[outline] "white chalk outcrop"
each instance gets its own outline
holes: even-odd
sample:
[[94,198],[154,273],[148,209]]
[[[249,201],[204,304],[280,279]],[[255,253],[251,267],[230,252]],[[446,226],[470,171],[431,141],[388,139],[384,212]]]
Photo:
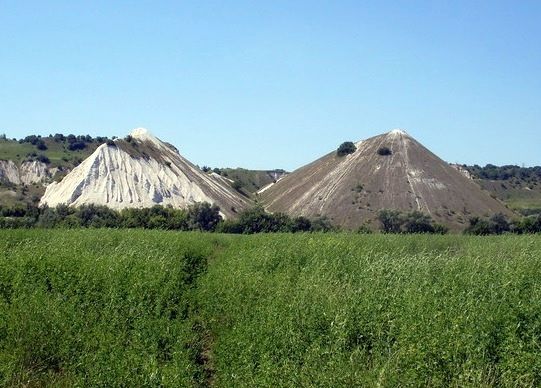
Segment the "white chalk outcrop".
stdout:
[[246,201],[229,186],[216,180],[204,173],[184,158],[171,146],[161,141],[142,128],[131,131],[132,141],[116,140],[115,145],[102,144],[95,152],[74,169],[59,183],[55,182],[48,186],[40,204],[51,206],[62,204],[73,206],[92,204],[105,205],[112,208],[119,209],[130,207],[150,207],[156,204],[181,208],[199,202],[208,202],[220,206],[222,214],[227,217],[246,207]]
[[45,183],[51,180],[57,171],[57,168],[49,169],[46,163],[36,161],[24,161],[19,168],[12,160],[4,161],[6,160],[0,160],[0,181],[4,181],[16,184],[22,184]]

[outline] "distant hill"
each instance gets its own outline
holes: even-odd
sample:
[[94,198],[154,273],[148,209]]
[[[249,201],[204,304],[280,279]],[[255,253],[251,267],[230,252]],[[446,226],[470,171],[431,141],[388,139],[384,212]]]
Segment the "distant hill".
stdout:
[[44,137],[32,135],[21,139],[9,139],[0,134],[0,205],[6,206],[21,205],[28,203],[38,203],[45,190],[45,185],[53,181],[59,181],[76,166],[89,156],[100,145],[110,140],[106,137],[98,137],[94,138],[88,135],[70,135],[57,134]]
[[230,217],[247,207],[247,201],[219,176],[215,177],[204,172],[180,155],[177,149],[155,137],[143,128],[137,128],[124,138],[111,141],[101,145],[87,158],[60,181],[49,184],[40,202],[41,205],[55,206],[59,204],[74,206],[94,204],[119,209],[134,207],[151,207],[155,205],[171,206],[175,208],[184,208],[195,203],[206,202],[218,205],[223,216]]
[[541,166],[529,167],[521,167],[514,165],[497,166],[490,164],[483,167],[463,165],[461,167],[469,172],[474,180],[485,190],[491,193],[491,195],[505,202],[508,206],[522,214],[527,215],[541,213]]
[[242,168],[215,168],[211,171],[218,174],[231,181],[231,185],[246,196],[253,196],[260,190],[271,184],[275,183],[288,173],[283,169],[265,170],[251,170]]
[[[8,207],[28,203],[38,204],[45,191],[45,186],[59,181],[89,156],[102,144],[113,141],[113,139],[101,136],[55,134],[43,137],[31,135],[21,139],[9,139],[0,134],[0,206]],[[541,213],[541,167],[497,166],[490,164],[483,167],[476,165],[451,165],[465,177],[474,182],[493,198],[502,201],[510,208],[524,215]],[[288,173],[282,169],[254,170],[242,168],[216,168],[202,167],[203,171],[214,179],[232,188],[247,200],[261,200],[276,182],[287,177]],[[366,202],[373,207],[374,202]],[[345,150],[347,156],[347,144]]]
[[317,217],[326,216],[335,224],[348,228],[355,228],[367,223],[374,224],[380,209],[394,209],[404,211],[418,210],[428,214],[437,221],[455,229],[464,228],[470,216],[486,216],[499,212],[512,216],[512,212],[496,199],[492,198],[473,181],[435,155],[402,130],[394,130],[388,133],[355,143],[347,142],[334,151],[286,176],[261,194],[264,203],[271,212],[285,212],[295,216]]

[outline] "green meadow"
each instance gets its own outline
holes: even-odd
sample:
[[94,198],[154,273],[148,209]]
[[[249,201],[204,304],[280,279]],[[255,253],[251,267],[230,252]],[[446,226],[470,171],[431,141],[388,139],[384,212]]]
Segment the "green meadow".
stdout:
[[288,234],[233,235],[139,230],[0,230],[0,385],[7,386],[242,387],[438,386],[444,387],[541,386],[541,235],[475,237],[458,235],[432,236],[428,235]]

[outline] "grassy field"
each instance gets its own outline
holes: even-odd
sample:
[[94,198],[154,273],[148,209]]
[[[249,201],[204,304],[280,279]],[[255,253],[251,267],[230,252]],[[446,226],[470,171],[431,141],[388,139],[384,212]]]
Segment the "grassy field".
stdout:
[[322,234],[230,236],[226,235],[131,230],[0,230],[0,385],[11,386],[270,386],[526,386],[541,385],[541,236],[503,236],[497,237]]

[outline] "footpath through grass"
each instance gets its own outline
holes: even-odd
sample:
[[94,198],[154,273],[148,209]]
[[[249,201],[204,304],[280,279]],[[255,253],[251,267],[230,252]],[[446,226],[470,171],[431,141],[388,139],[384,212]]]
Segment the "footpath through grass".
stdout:
[[29,230],[0,232],[0,385],[156,386],[390,386],[539,386],[541,382],[541,236],[470,237],[466,236],[408,236],[329,234],[232,236],[211,234],[121,230]]

